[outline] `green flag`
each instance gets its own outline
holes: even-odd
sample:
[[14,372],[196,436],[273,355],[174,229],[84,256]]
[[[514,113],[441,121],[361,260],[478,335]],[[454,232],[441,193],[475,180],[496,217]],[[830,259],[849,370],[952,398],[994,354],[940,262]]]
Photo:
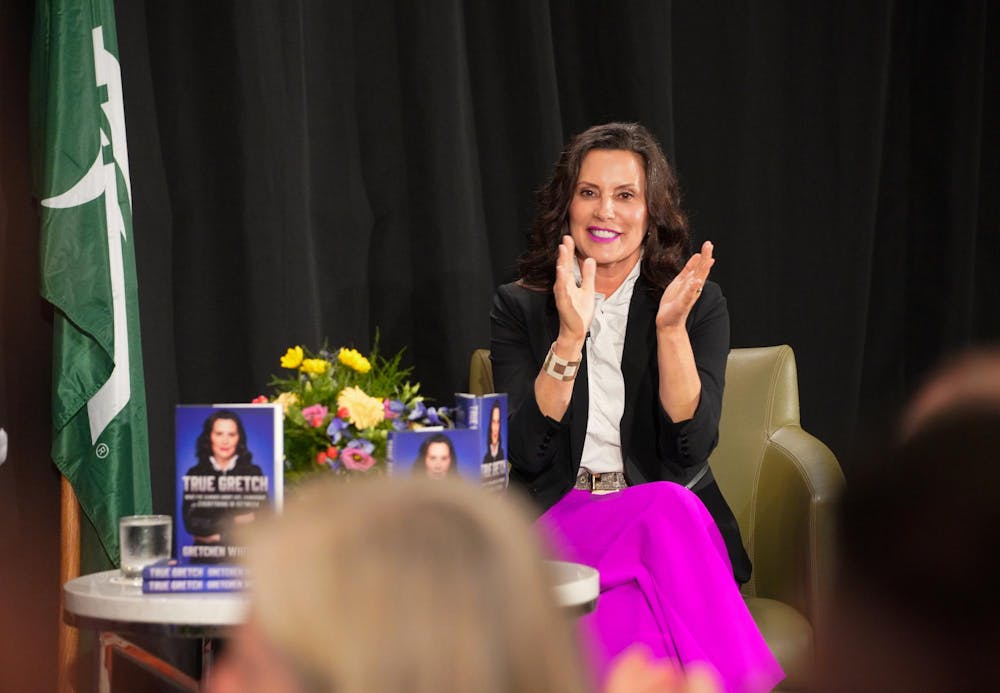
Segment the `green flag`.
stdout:
[[37,192],[41,202],[41,294],[54,306],[53,423],[52,459],[74,487],[82,509],[93,524],[110,560],[117,565],[119,553],[117,521],[123,515],[151,512],[148,441],[132,229],[131,194],[114,7],[111,0],[37,0],[33,48],[31,88],[33,150]]

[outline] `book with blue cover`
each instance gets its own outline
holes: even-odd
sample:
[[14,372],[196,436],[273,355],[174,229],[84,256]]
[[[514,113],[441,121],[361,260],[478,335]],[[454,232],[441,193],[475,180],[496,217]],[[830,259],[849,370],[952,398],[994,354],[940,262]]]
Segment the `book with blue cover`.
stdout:
[[249,582],[242,578],[196,579],[186,578],[188,579],[159,579],[143,580],[142,587],[143,594],[184,593],[212,593],[235,592],[243,591],[249,587]]
[[241,579],[245,577],[246,569],[243,565],[229,564],[202,564],[198,565],[182,564],[175,560],[170,560],[143,567],[142,580],[206,579],[226,579],[237,578]]
[[420,474],[439,478],[449,474],[454,474],[488,489],[499,490],[506,488],[508,475],[506,456],[507,436],[507,397],[504,393],[481,396],[456,394],[455,418],[457,429],[426,429],[414,431],[390,432],[387,452],[390,474]]
[[176,514],[175,518],[177,557],[181,564],[235,563],[244,556],[246,550],[236,537],[236,528],[254,521],[259,513],[271,507],[280,510],[283,496],[283,411],[279,404],[180,405],[176,409],[176,439],[175,458],[176,480]]
[[414,431],[395,431],[389,433],[387,448],[387,466],[390,474],[424,476],[431,478],[441,478],[456,476],[477,484],[480,480],[481,459],[478,433],[467,429],[423,429]]
[[507,444],[507,416],[508,410],[506,393],[497,393],[480,396],[464,393],[455,393],[456,408],[455,419],[458,427],[477,431],[480,439],[481,483],[485,488],[500,489],[506,488],[508,481]]
[[221,592],[243,591],[249,584],[245,566],[230,564],[182,564],[173,558],[144,567],[142,573],[142,591],[147,594],[164,593]]

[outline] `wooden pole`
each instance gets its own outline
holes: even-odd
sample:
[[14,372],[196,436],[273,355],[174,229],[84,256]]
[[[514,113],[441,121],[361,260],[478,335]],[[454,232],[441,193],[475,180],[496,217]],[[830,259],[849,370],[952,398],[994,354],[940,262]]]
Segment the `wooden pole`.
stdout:
[[80,508],[74,490],[64,475],[61,479],[61,551],[59,587],[60,591],[60,604],[58,646],[58,693],[73,693],[75,686],[72,677],[79,647],[79,634],[77,629],[66,624],[62,618],[63,604],[62,587],[66,582],[79,576],[80,570]]

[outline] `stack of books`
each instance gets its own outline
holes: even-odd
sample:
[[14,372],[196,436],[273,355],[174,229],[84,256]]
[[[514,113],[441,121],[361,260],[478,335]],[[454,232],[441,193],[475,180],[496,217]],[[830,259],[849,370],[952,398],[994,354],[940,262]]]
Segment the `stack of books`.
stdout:
[[142,591],[147,594],[216,592],[239,592],[249,587],[244,566],[228,564],[180,565],[174,560],[147,566],[143,569],[142,582]]

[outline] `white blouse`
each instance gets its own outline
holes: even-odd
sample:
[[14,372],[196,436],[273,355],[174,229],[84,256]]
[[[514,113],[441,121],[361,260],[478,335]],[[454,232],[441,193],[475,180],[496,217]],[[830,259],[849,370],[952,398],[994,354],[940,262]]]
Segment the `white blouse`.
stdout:
[[[620,423],[624,413],[625,387],[621,367],[629,308],[635,284],[640,274],[640,258],[620,287],[607,297],[595,292],[595,312],[586,344],[589,403],[587,428],[580,466],[593,473],[622,472],[624,468],[621,446]],[[581,281],[580,268],[573,264],[577,282]]]

